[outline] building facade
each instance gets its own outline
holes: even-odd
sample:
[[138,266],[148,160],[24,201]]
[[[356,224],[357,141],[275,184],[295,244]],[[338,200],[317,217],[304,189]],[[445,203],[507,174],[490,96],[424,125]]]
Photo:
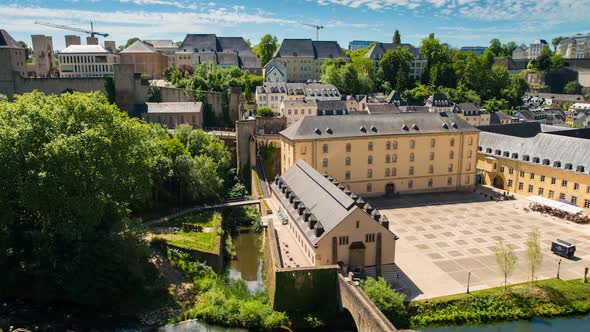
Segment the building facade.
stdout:
[[557,47],[556,53],[567,59],[581,59],[590,58],[590,36],[580,34],[576,34],[575,36],[565,39],[560,42]]
[[486,110],[481,108],[474,103],[459,103],[454,105],[452,112],[462,118],[469,123],[474,126],[479,126],[490,125],[490,114]]
[[144,40],[144,42],[151,45],[154,49],[167,57],[167,67],[175,67],[175,53],[177,52],[178,48],[175,42],[171,40]]
[[353,191],[366,195],[378,195],[398,193],[411,193],[473,189],[475,178],[475,169],[478,135],[478,130],[459,117],[444,113],[401,113],[397,114],[352,115],[339,117],[328,116],[306,117],[281,132],[281,168],[283,173],[298,160],[304,160],[321,173],[327,172],[349,187]]
[[317,80],[321,79],[321,68],[324,62],[329,59],[343,59],[350,62],[350,60],[336,41],[313,41],[310,39],[284,39],[278,50],[273,54],[273,59],[280,61],[286,66],[288,82],[305,82],[309,80]]
[[539,39],[534,41],[527,47],[526,45],[522,44],[513,51],[512,55],[512,59],[517,60],[530,60],[538,57],[541,53],[544,47],[549,45],[544,39]]
[[161,79],[163,76],[163,72],[168,64],[168,57],[159,52],[149,44],[145,43],[140,40],[137,40],[127,48],[120,52],[120,59],[122,64],[134,64],[136,72],[148,75],[155,79]]
[[164,103],[147,103],[147,113],[144,113],[144,118],[147,122],[154,123],[158,123],[167,126],[168,129],[176,129],[179,125],[184,124],[190,125],[192,128],[197,129],[202,128],[203,121],[202,102],[166,102]]
[[419,49],[410,44],[377,43],[369,49],[365,55],[371,59],[375,62],[375,68],[377,68],[378,63],[386,52],[398,48],[407,48],[410,53],[414,56],[414,60],[409,62],[410,68],[410,78],[416,80],[420,80],[425,67],[426,67],[427,61],[426,59],[423,59]]
[[2,81],[8,81],[12,79],[13,72],[17,72],[22,76],[26,76],[26,58],[25,51],[12,37],[7,31],[0,29],[0,85]]
[[265,82],[288,82],[287,69],[284,63],[277,59],[272,59],[265,65],[263,74]]
[[279,113],[281,108],[281,102],[284,100],[305,100],[309,101],[330,100],[340,100],[342,96],[336,87],[331,84],[317,83],[313,82],[309,83],[296,83],[274,82],[264,82],[262,86],[257,86],[255,95],[257,107],[267,106],[271,108],[275,113]]
[[538,196],[555,200],[566,200],[579,207],[590,209],[590,140],[582,138],[563,136],[547,133],[540,133],[533,137],[518,137],[488,132],[481,132],[477,157],[477,168],[481,173],[483,183],[501,189],[527,196]]
[[288,221],[289,229],[310,264],[315,266],[337,264],[341,266],[345,272],[356,271],[364,273],[371,277],[383,276],[388,282],[394,282],[395,275],[386,271],[394,271],[396,242],[398,238],[389,228],[389,221],[368,203],[331,177],[321,174],[304,161],[298,161],[286,170],[281,176],[277,176],[271,184],[272,197],[279,203],[281,209]]
[[112,54],[100,45],[70,45],[59,53],[59,69],[61,77],[97,77],[112,76],[114,71],[114,65],[119,63],[119,55]]
[[48,77],[52,76],[52,73],[55,68],[55,60],[52,40],[52,36],[38,35],[33,35],[31,36],[35,62],[35,71],[37,77]]

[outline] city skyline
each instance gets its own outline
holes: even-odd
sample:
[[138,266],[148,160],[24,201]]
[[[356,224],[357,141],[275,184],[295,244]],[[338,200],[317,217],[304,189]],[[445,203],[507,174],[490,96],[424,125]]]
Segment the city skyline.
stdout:
[[[30,44],[32,34],[43,34],[52,36],[55,49],[63,49],[65,45],[63,36],[72,32],[33,24],[36,20],[88,29],[92,19],[96,31],[109,33],[107,40],[115,40],[119,46],[129,38],[182,40],[187,33],[213,33],[223,36],[242,36],[256,44],[266,32],[275,35],[281,41],[285,38],[315,38],[315,29],[300,23],[324,25],[324,29],[320,31],[320,40],[336,40],[345,49],[351,40],[373,40],[390,42],[394,29],[401,31],[402,41],[417,44],[432,31],[442,41],[456,47],[467,46],[487,46],[492,38],[498,38],[503,42],[514,41],[519,44],[541,38],[549,40],[560,35],[566,36],[590,31],[590,23],[583,21],[584,13],[590,12],[590,0],[574,1],[487,1],[465,0],[322,0],[234,1],[142,0],[70,0],[52,1],[50,5],[43,1],[4,1],[0,2],[0,9],[7,18],[1,28],[6,29],[18,40],[22,40]],[[569,19],[563,20],[565,14]]]

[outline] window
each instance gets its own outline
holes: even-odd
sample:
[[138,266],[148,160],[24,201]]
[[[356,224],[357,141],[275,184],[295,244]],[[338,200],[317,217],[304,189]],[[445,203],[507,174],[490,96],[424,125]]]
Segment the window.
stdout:
[[520,171],[520,177],[524,177],[525,176],[525,172],[524,171]]
[[348,143],[346,145],[346,152],[351,152],[351,145],[352,144]]
[[322,161],[322,166],[324,167],[328,167],[328,159],[326,158],[325,157]]
[[452,138],[450,140],[450,146],[453,147],[455,146],[455,140],[456,139]]
[[554,197],[554,192],[555,191],[551,190],[549,192],[548,198],[549,198],[553,199]]
[[508,187],[512,187],[513,185],[513,180],[508,180]]
[[466,169],[467,171],[471,171],[471,163],[468,163]]
[[345,164],[346,166],[350,166],[351,164],[351,159],[350,157],[346,157],[345,160]]
[[413,180],[409,180],[408,183],[408,187],[409,189],[413,188]]
[[372,178],[373,173],[372,175],[372,169],[368,169],[367,172],[367,176],[368,178]]
[[386,142],[386,149],[389,150],[391,149],[391,142],[387,141],[389,142]]
[[350,171],[346,171],[345,174],[345,180],[350,180],[351,176],[351,175]]
[[541,182],[545,182],[545,176],[543,175],[541,175],[540,180]]
[[391,161],[391,157],[390,155],[386,155],[385,157],[385,161],[386,163],[390,163]]
[[368,151],[373,151],[373,144],[374,143],[370,142],[368,144]]
[[386,178],[388,176],[390,176],[390,169],[389,168],[385,168],[385,174]]
[[372,184],[370,183],[368,183],[366,187],[367,192],[370,192],[368,193],[372,192]]
[[533,186],[534,185],[528,185],[528,193],[532,193],[534,189]]
[[433,165],[429,165],[429,172],[431,175],[434,171],[434,166]]
[[560,193],[559,198],[561,199],[565,199],[566,197],[565,193]]
[[468,140],[468,145],[472,145],[473,143],[473,137],[469,137]]
[[454,159],[454,151],[450,151],[449,154],[449,159]]
[[453,163],[449,164],[448,168],[448,172],[453,172],[453,164],[451,164]]
[[566,180],[562,180],[562,187],[567,187],[568,181]]
[[430,144],[431,148],[434,148],[436,143],[436,141],[433,137],[430,141]]
[[535,173],[530,173],[530,179],[533,180],[535,179]]
[[447,180],[447,185],[452,185],[453,181],[452,177],[448,177]]
[[556,179],[557,178],[553,177],[551,179],[551,184],[554,185],[556,184]]
[[590,207],[590,200],[586,199],[584,201],[584,208],[589,209]]
[[428,187],[432,187],[433,185],[433,179],[429,179],[428,182]]
[[395,167],[394,166],[391,170],[391,176],[396,176],[397,174],[397,168]]
[[575,196],[571,196],[571,200],[570,200],[572,204],[576,205],[577,207],[577,197]]
[[524,185],[523,182],[519,182],[518,187],[519,190],[523,190]]
[[322,147],[323,153],[328,153],[328,144],[323,144],[323,149]]
[[360,221],[357,220],[356,223],[356,228],[359,228],[360,225]]
[[415,158],[414,153],[410,153],[410,156],[409,161],[412,162],[414,161],[414,156]]
[[574,183],[574,190],[579,190],[579,183]]
[[393,149],[397,149],[398,147],[398,142],[397,141],[393,141]]
[[466,184],[470,184],[470,177],[468,174],[465,178]]
[[501,166],[500,168],[500,172],[502,172],[503,173],[505,169],[504,166]]
[[415,140],[411,140],[410,143],[410,149],[414,149],[415,147]]
[[513,175],[514,171],[514,169],[512,168],[509,169],[509,174],[512,175]]
[[398,155],[394,154],[392,156],[392,162],[395,162],[393,163],[397,162],[397,156]]
[[370,243],[370,242],[374,242],[375,240],[375,234],[373,233],[368,233],[370,234],[366,234],[365,238],[365,242]]
[[414,168],[415,167],[411,166],[409,168],[409,175],[414,175]]
[[434,160],[435,154],[434,152],[430,152],[430,159],[431,161]]
[[368,156],[368,160],[367,161],[369,165],[373,164],[373,157],[372,156]]
[[339,245],[348,245],[349,241],[349,240],[348,236],[340,236],[339,239]]
[[301,154],[306,154],[306,146],[302,146],[301,149]]

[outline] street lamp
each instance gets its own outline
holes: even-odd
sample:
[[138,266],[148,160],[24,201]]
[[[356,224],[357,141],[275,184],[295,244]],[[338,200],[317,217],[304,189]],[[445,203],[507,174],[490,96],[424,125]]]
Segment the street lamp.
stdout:
[[470,279],[471,273],[470,271],[468,274],[467,292],[469,294]]
[[557,279],[560,279],[560,267],[562,259],[559,259],[558,266],[557,275]]

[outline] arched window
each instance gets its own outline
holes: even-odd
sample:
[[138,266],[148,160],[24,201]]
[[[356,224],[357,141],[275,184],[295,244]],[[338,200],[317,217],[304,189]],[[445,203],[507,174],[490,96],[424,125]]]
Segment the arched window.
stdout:
[[368,151],[373,151],[373,144],[374,143],[370,142],[368,144]]
[[372,174],[372,169],[368,169],[367,172],[367,176],[368,178],[372,178],[373,172]]
[[346,171],[345,174],[345,180],[350,180],[351,176],[351,175],[350,171]]
[[414,168],[415,167],[411,166],[409,168],[409,175],[414,175]]
[[434,166],[433,165],[429,165],[429,172],[431,175],[434,171]]
[[346,145],[346,152],[351,152],[351,145],[352,144],[348,143]]
[[454,151],[450,151],[449,153],[449,157],[450,159],[454,159]]
[[369,165],[373,164],[373,157],[372,156],[368,156],[368,163]]
[[386,149],[389,150],[391,149],[391,142],[387,141],[386,144]]
[[415,157],[414,153],[410,153],[410,159],[409,157],[410,162],[413,162],[415,158]]
[[393,149],[397,149],[398,147],[398,142],[397,141],[393,141]]
[[366,187],[367,191],[368,192],[372,192],[372,184],[370,183],[368,183]]
[[397,168],[395,167],[394,166],[391,170],[391,176],[397,176]]
[[393,154],[392,157],[392,162],[395,162],[393,163],[397,162],[397,154]]
[[322,166],[324,167],[328,167],[328,159],[326,158],[325,157],[322,161]]
[[350,157],[346,157],[345,160],[345,164],[346,166],[350,166],[351,164],[351,159]]
[[385,157],[385,161],[386,163],[390,163],[391,161],[391,157],[390,155],[386,155]]

